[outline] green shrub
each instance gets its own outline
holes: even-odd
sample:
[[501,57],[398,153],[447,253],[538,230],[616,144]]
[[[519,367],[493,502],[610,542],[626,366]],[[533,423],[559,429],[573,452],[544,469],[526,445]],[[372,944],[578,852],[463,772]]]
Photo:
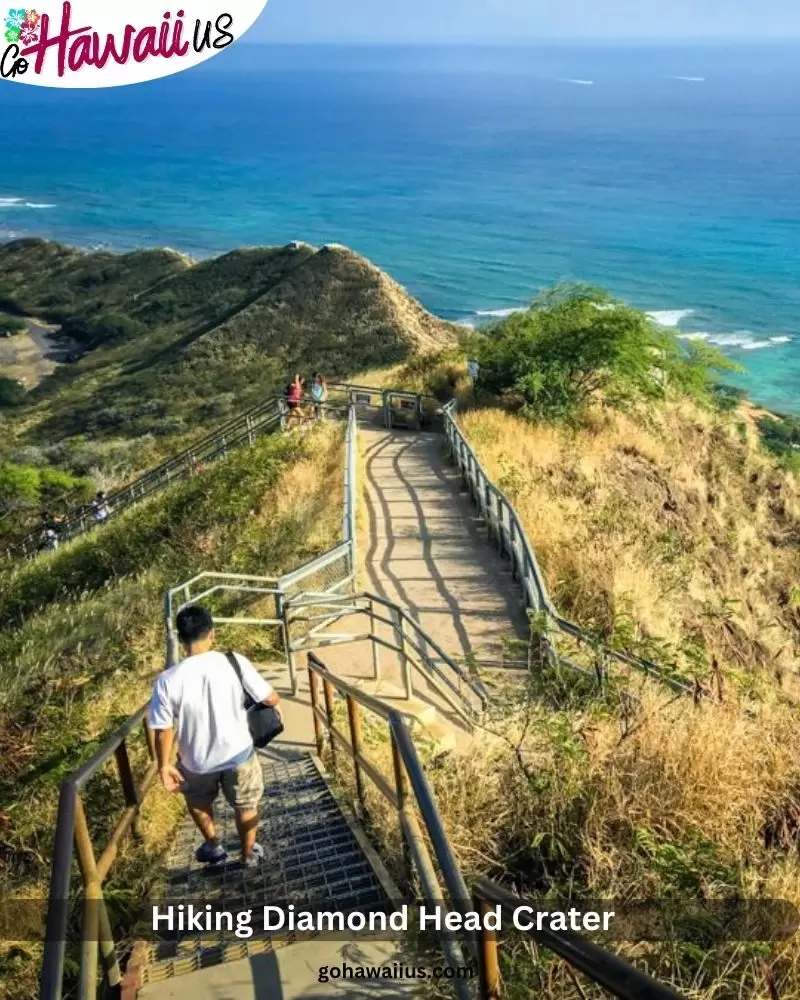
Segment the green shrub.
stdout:
[[574,421],[585,407],[596,400],[617,408],[626,408],[637,400],[662,398],[670,390],[689,395],[709,398],[713,385],[711,372],[735,367],[711,347],[694,344],[683,346],[671,333],[659,327],[644,314],[617,301],[600,289],[585,285],[559,286],[535,299],[528,311],[513,314],[475,339],[473,350],[481,365],[480,385],[494,394],[514,398],[524,413],[538,419]]
[[792,471],[800,471],[800,418],[788,416],[764,416],[759,419],[758,424],[763,444],[770,453],[776,456],[784,467]]
[[96,347],[103,344],[132,340],[146,332],[148,328],[146,324],[121,312],[110,312],[90,317],[85,316],[72,318],[63,324],[63,333],[89,347]]
[[729,413],[734,411],[747,397],[747,391],[739,387],[719,383],[714,385],[712,391],[713,395],[713,399],[717,409],[722,413]]
[[26,399],[27,394],[25,388],[16,380],[0,374],[0,407],[9,407],[21,405]]
[[58,469],[50,467],[41,468],[31,465],[22,465],[11,462],[7,462],[0,466],[0,507],[7,509],[17,505],[21,501],[29,505],[49,506],[57,502],[66,495],[77,491],[88,494],[93,486],[90,480],[77,477]]
[[15,334],[23,332],[27,330],[26,323],[18,317],[12,316],[4,313],[0,313],[0,336],[6,333]]

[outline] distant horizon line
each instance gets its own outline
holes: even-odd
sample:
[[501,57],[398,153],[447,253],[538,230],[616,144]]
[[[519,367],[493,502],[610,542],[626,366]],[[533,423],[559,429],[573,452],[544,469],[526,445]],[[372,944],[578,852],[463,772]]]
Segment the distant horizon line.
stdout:
[[730,45],[742,47],[751,47],[761,45],[792,45],[800,41],[800,34],[792,36],[781,35],[746,38],[741,36],[695,37],[680,37],[658,38],[653,36],[589,37],[546,36],[526,38],[482,40],[478,39],[432,40],[407,39],[403,40],[321,39],[294,40],[288,39],[255,39],[246,34],[240,40],[239,44],[280,46],[287,47],[347,46],[369,48],[413,47],[426,48],[434,47],[517,48],[542,45],[639,45],[660,46],[683,45]]

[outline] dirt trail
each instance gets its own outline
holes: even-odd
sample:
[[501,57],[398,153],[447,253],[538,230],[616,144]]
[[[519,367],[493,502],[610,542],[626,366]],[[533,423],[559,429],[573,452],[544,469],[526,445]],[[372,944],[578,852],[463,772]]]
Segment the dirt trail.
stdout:
[[7,338],[0,338],[0,374],[23,382],[26,389],[32,389],[48,376],[73,352],[79,348],[77,344],[64,338],[54,338],[59,330],[58,326],[49,325],[38,320],[26,318],[27,331]]

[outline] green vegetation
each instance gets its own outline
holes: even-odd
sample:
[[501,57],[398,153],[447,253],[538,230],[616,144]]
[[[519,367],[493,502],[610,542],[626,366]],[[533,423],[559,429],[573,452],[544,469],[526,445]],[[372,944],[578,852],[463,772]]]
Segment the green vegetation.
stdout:
[[[52,454],[49,462],[72,474],[101,475],[103,487],[118,486],[189,444],[235,413],[283,390],[288,372],[322,370],[331,381],[374,366],[401,362],[419,350],[429,350],[456,342],[456,328],[427,314],[405,291],[360,256],[340,246],[318,249],[305,244],[240,250],[198,263],[170,250],[89,254],[42,240],[19,240],[0,246],[0,304],[13,311],[61,323],[65,332],[90,350],[77,362],[62,366],[31,393],[0,381],[0,406],[14,406],[13,421],[0,419],[0,462],[32,447]],[[25,521],[16,524],[19,534],[31,525]],[[98,462],[88,462],[89,452],[97,453]]]
[[658,327],[646,315],[615,300],[601,290],[587,285],[558,287],[536,298],[528,311],[513,314],[475,339],[473,350],[481,366],[480,384],[487,392],[516,401],[524,413],[534,419],[575,421],[593,402],[624,410],[637,402],[660,399],[671,389],[698,398],[710,398],[714,385],[712,371],[736,368],[718,352],[703,345],[681,345],[671,333]]
[[[340,538],[342,435],[340,426],[327,426],[310,435],[266,438],[225,458],[196,479],[178,485],[85,538],[25,566],[0,581],[0,603],[6,624],[0,631],[0,750],[3,762],[0,790],[2,856],[0,895],[12,893],[32,899],[46,893],[59,782],[95,749],[102,738],[146,700],[151,679],[163,667],[163,633],[160,612],[164,590],[206,568],[276,576],[323,552]],[[120,884],[144,886],[176,819],[170,803],[157,794],[150,802],[144,824],[147,850],[132,852],[138,859],[123,857],[114,874]],[[10,949],[0,946],[0,997],[6,1000],[35,996],[39,947],[29,944]],[[98,840],[121,811],[118,784],[103,771],[87,788],[87,806]],[[238,644],[258,662],[275,657],[267,632],[222,632],[220,641]]]
[[91,481],[73,476],[59,469],[47,467],[43,468],[6,462],[0,466],[0,512],[7,511],[22,503],[36,507],[39,511],[57,505],[68,494],[76,503],[89,497],[92,486]]
[[759,419],[758,424],[765,447],[769,452],[777,457],[783,467],[793,471],[800,471],[800,417],[782,417],[764,416]]
[[24,321],[18,317],[0,313],[0,336],[7,335],[12,335],[24,332],[27,327]]
[[91,317],[77,317],[65,321],[62,327],[63,333],[86,346],[92,348],[105,344],[134,339],[147,331],[146,324],[123,313],[114,312],[101,314]]
[[0,407],[16,407],[22,404],[27,399],[27,394],[23,386],[16,380],[0,374]]

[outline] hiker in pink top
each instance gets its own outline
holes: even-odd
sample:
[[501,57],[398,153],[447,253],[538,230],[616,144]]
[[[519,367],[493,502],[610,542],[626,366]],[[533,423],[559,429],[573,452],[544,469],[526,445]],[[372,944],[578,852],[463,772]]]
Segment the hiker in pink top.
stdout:
[[305,417],[301,404],[303,399],[304,391],[304,380],[297,373],[294,379],[286,388],[286,401],[289,412],[288,416],[287,427],[291,426],[292,422],[302,423]]

